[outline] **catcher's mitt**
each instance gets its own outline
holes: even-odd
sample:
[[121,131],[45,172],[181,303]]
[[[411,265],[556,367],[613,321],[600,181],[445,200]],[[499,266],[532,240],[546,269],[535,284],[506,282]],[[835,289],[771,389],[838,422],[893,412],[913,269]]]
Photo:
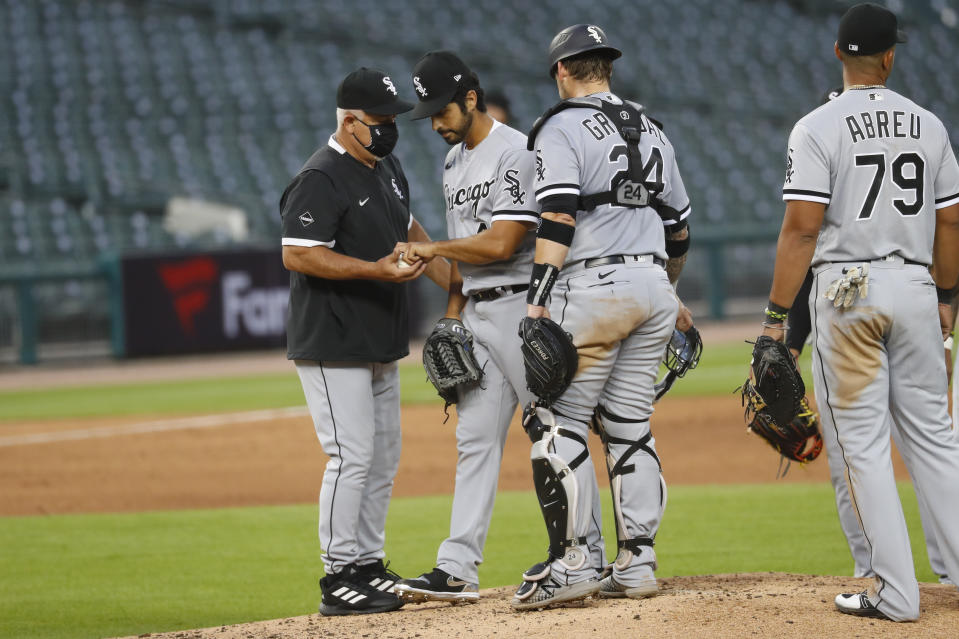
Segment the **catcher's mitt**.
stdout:
[[778,452],[788,460],[804,463],[812,461],[817,458],[823,447],[823,441],[819,430],[817,416],[810,408],[806,398],[801,398],[801,410],[794,418],[783,427],[778,426],[766,412],[756,412],[748,426],[750,430],[763,438]]
[[444,318],[438,322],[424,344],[423,351],[423,363],[429,380],[437,390],[441,398],[446,402],[444,409],[457,402],[457,385],[479,381],[483,374],[473,352],[473,336],[458,319]]
[[519,334],[522,341],[522,350],[525,366],[527,387],[547,408],[567,389],[578,367],[578,354],[571,335],[549,318],[533,318],[525,317],[520,321]]

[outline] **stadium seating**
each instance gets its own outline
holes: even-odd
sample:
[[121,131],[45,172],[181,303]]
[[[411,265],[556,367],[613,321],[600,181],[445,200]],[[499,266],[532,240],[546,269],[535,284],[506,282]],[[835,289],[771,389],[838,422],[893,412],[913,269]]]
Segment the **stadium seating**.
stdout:
[[[407,74],[417,58],[428,49],[453,48],[477,69],[485,86],[499,88],[511,97],[518,127],[525,129],[556,97],[545,63],[546,46],[557,29],[588,16],[598,21],[626,54],[615,67],[614,90],[641,102],[664,123],[674,143],[695,211],[697,232],[717,232],[737,226],[777,226],[786,136],[793,121],[816,106],[826,89],[840,84],[839,68],[830,52],[839,15],[850,2],[823,0],[745,0],[740,3],[568,0],[502,4],[492,12],[466,0],[385,3],[373,0],[0,0],[0,271],[39,262],[88,263],[104,252],[219,244],[223,237],[177,238],[163,230],[160,217],[167,197],[183,195],[230,203],[247,211],[252,242],[276,244],[279,231],[277,204],[284,186],[315,147],[324,143],[334,125],[334,85],[357,65],[379,66],[393,75],[402,91],[412,98]],[[940,67],[959,57],[956,16],[940,1],[897,2],[906,29],[916,34],[903,49],[891,84],[939,114],[959,140],[959,86],[942,79]],[[402,121],[398,151],[409,173],[416,216],[434,236],[445,236],[439,159],[447,148],[426,123]],[[768,246],[742,246],[727,253],[727,273],[736,274],[759,263],[768,264]],[[687,278],[691,292],[702,289],[705,266],[696,256]]]

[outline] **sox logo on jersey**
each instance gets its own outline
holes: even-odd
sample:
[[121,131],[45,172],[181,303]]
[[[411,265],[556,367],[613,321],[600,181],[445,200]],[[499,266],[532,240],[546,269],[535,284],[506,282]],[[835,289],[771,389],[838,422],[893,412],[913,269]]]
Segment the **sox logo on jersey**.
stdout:
[[504,175],[504,181],[509,185],[504,189],[513,199],[513,204],[523,205],[526,192],[521,190],[521,185],[516,176],[520,173],[515,169],[508,169]]

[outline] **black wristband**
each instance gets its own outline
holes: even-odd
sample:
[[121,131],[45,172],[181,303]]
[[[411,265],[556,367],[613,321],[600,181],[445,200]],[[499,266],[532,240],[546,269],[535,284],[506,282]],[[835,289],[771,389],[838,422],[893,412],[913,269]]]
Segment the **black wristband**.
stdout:
[[665,249],[668,257],[673,258],[681,257],[688,252],[690,244],[690,236],[688,232],[686,238],[679,240],[675,240],[665,239]]
[[575,230],[574,226],[548,219],[542,218],[537,233],[537,238],[553,241],[567,246],[571,245],[574,236]]
[[536,306],[546,306],[546,302],[560,270],[557,267],[547,263],[534,263],[529,287],[526,299],[528,304]]
[[767,315],[770,312],[777,314],[785,315],[789,312],[790,308],[778,305],[771,300],[769,300],[767,304]]
[[952,303],[954,296],[954,289],[941,288],[936,285],[936,290],[938,301],[941,304],[949,305]]

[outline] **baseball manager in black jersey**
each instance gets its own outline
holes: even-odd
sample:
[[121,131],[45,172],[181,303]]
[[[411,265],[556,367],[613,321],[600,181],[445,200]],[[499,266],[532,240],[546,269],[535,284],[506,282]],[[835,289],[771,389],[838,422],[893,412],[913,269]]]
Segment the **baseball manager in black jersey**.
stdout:
[[295,361],[318,438],[329,458],[319,496],[319,534],[326,577],[321,578],[322,615],[364,614],[394,610],[404,603],[391,592],[398,577],[384,566],[385,521],[400,452],[400,404],[397,360],[408,354],[409,336],[406,283],[425,272],[446,289],[450,265],[442,260],[408,266],[391,255],[397,242],[430,240],[410,212],[408,184],[399,161],[391,154],[398,138],[395,116],[414,107],[399,98],[393,81],[381,71],[362,68],[346,76],[337,91],[337,130],[325,145],[314,153],[289,185],[281,198],[283,262],[291,272],[287,333],[289,358]]

